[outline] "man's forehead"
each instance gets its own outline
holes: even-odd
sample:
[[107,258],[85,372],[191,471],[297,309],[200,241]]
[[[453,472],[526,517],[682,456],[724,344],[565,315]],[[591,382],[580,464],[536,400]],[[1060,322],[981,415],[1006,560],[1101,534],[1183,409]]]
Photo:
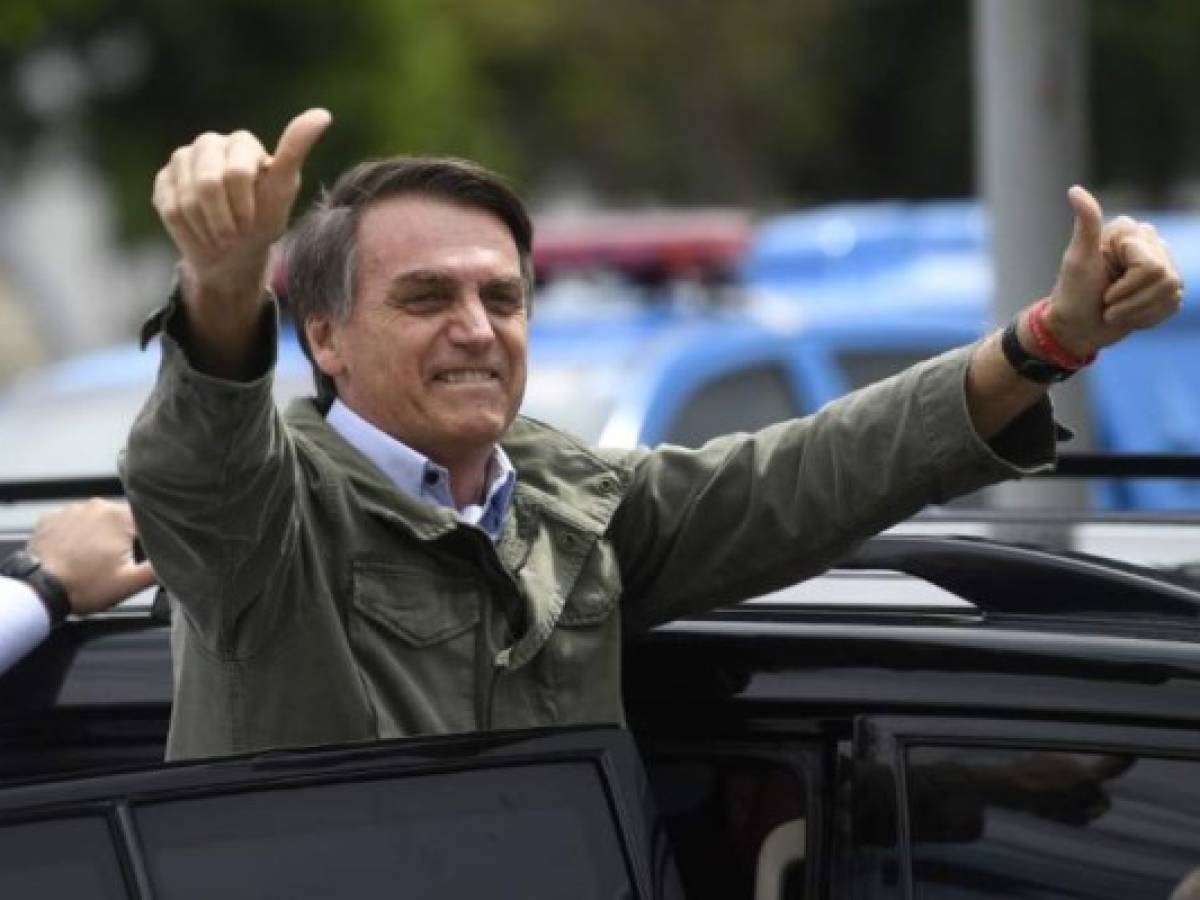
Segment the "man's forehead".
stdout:
[[414,194],[385,198],[373,203],[362,212],[358,222],[358,240],[390,236],[418,242],[438,243],[454,238],[498,241],[516,251],[515,241],[504,220],[498,215],[490,210],[429,196]]
[[359,220],[357,240],[360,265],[363,271],[383,271],[390,280],[409,272],[424,271],[448,273],[466,268],[483,268],[520,274],[519,256],[514,239],[503,221],[492,212],[419,195],[405,195],[379,201],[364,211]]

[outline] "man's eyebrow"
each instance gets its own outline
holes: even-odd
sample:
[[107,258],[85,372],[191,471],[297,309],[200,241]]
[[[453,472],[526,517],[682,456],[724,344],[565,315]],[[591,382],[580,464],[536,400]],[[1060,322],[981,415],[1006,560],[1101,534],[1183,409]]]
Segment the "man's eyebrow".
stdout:
[[487,279],[485,283],[486,287],[505,287],[517,289],[523,289],[525,284],[524,278],[517,276],[498,276],[498,277]]
[[455,279],[447,274],[430,270],[416,270],[400,274],[393,279],[390,287],[392,291],[407,287],[440,287],[454,284]]
[[[452,275],[434,270],[413,270],[396,276],[389,287],[393,291],[409,287],[441,287],[452,286],[457,283],[457,279]],[[504,287],[521,288],[524,284],[523,278],[515,275],[511,276],[503,275],[486,279],[484,285],[488,287]]]

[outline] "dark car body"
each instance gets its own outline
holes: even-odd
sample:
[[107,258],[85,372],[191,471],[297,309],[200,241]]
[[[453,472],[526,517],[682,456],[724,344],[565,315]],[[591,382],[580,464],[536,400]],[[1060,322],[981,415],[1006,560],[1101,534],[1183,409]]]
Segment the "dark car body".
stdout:
[[[625,684],[628,721],[648,774],[656,811],[640,821],[663,823],[686,896],[692,898],[1165,897],[1200,864],[1200,587],[1186,579],[1095,558],[965,538],[884,536],[867,543],[843,568],[778,593],[658,628],[627,646]],[[160,761],[169,717],[171,670],[167,625],[144,607],[69,623],[0,679],[0,821],[85,796],[80,777],[107,798],[100,773],[133,767],[145,772],[119,775],[126,799],[176,777]],[[245,787],[272,772],[269,755],[228,763]],[[529,866],[522,896],[541,897],[538,870]],[[471,739],[458,739],[459,768],[470,769]],[[497,745],[481,738],[480,766]],[[176,896],[148,888],[128,896]],[[430,752],[419,738],[412,753]]]

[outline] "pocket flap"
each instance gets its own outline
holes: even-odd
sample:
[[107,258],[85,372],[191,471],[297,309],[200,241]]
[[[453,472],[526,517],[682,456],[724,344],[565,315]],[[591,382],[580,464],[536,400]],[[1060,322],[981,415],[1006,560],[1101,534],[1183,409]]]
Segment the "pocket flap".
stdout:
[[436,571],[376,562],[356,562],[354,566],[354,606],[360,613],[397,634],[402,640],[416,647],[423,647],[444,641],[477,625],[480,620],[481,589],[472,579],[445,575]]

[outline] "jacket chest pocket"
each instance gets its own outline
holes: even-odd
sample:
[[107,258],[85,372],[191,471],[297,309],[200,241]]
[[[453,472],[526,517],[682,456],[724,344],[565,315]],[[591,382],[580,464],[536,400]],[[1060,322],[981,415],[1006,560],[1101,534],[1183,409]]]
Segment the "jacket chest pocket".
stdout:
[[475,661],[478,626],[485,597],[481,584],[471,578],[410,564],[357,560],[353,570],[353,605],[350,611],[349,638],[356,665],[374,711],[376,732],[380,738],[470,730],[477,727]]
[[412,648],[427,648],[447,641],[478,626],[483,595],[481,587],[474,579],[409,565],[370,561],[356,561],[353,570],[353,603],[355,613]]

